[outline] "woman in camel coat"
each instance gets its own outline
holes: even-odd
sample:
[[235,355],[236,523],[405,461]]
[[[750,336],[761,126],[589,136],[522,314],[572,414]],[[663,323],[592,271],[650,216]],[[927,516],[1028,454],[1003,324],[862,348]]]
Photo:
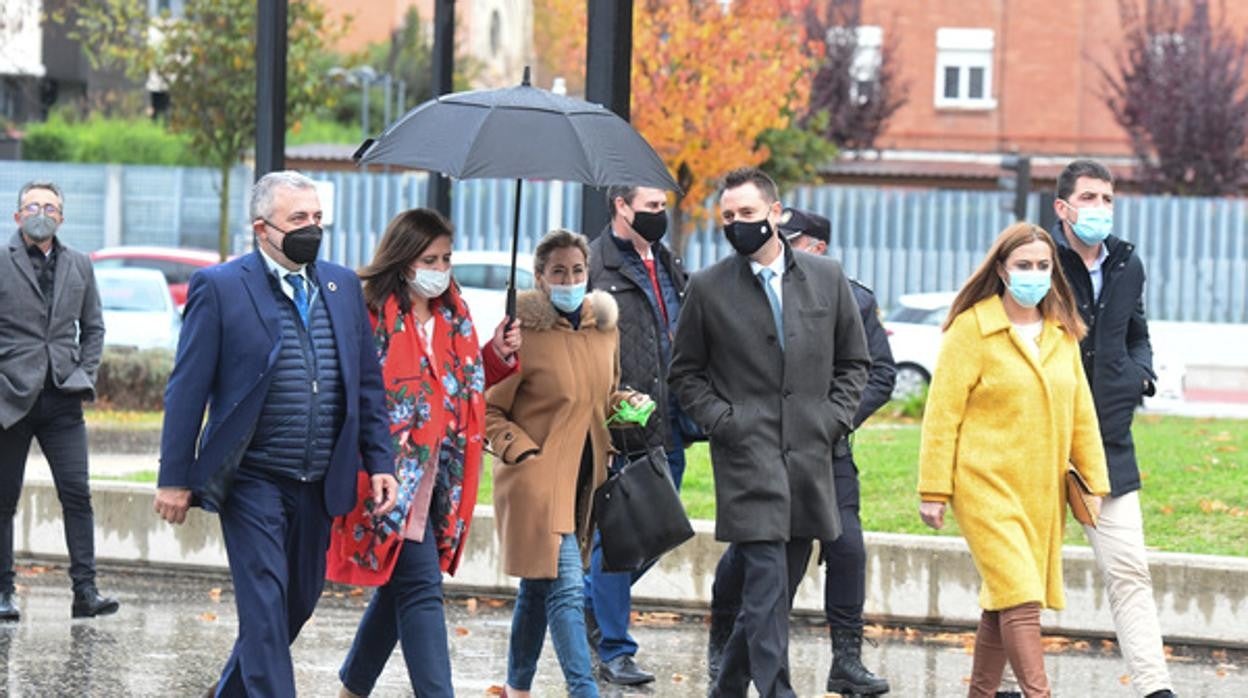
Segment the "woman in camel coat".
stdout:
[[1040,607],[1063,608],[1061,547],[1065,522],[1064,472],[1073,463],[1098,496],[1109,491],[1104,455],[1090,390],[1083,371],[1078,342],[1085,330],[1058,264],[1053,240],[1041,228],[1021,222],[1006,229],[953,303],[929,394],[922,430],[919,488],[922,519],[940,529],[946,504],[951,506],[983,582],[979,601],[984,611],[977,634],[970,696],[993,696],[999,683],[1007,656],[1026,696],[1049,696],[1039,626]]
[[522,578],[513,616],[508,665],[507,696],[528,695],[548,625],[570,692],[573,697],[597,696],[584,625],[582,569],[589,549],[593,491],[605,480],[611,443],[606,424],[614,405],[627,396],[635,405],[649,398],[618,393],[619,359],[616,303],[608,293],[585,293],[589,248],[583,236],[559,229],[546,235],[534,251],[538,289],[519,294],[516,314],[521,326],[520,371],[487,391],[486,432],[494,454],[494,506],[505,572]]

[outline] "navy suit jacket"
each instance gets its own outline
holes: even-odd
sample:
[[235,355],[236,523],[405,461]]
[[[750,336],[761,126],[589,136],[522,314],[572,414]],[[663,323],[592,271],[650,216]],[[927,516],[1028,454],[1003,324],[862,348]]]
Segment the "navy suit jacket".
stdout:
[[[237,259],[198,271],[191,279],[177,354],[165,395],[165,412],[161,443],[159,486],[190,488],[198,505],[210,510],[219,510],[234,474],[253,435],[272,378],[280,347],[280,310],[265,263],[257,251]],[[324,485],[327,514],[334,516],[348,512],[356,502],[356,478],[361,466],[370,474],[393,474],[394,468],[381,373],[359,278],[349,269],[327,262],[315,263],[320,300],[324,302],[333,326],[345,395],[344,421],[335,443]]]

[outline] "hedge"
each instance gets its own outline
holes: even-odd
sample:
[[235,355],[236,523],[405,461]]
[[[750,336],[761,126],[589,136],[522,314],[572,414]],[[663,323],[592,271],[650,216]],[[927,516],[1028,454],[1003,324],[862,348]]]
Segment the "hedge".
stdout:
[[96,382],[97,403],[99,407],[130,410],[163,411],[163,394],[173,366],[173,353],[166,349],[151,349],[139,350],[123,347],[105,347]]

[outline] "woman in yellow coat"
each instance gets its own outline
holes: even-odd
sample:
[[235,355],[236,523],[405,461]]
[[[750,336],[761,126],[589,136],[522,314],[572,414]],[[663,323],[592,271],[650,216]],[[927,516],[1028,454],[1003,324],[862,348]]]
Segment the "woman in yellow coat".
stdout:
[[1007,658],[1027,698],[1050,695],[1044,664],[1039,619],[1041,607],[1057,609],[1064,607],[1061,549],[1065,520],[1065,472],[1072,463],[1098,496],[1109,492],[1108,478],[1095,410],[1081,362],[1079,342],[1086,330],[1076,310],[1072,294],[1056,260],[1056,246],[1043,228],[1019,222],[1002,231],[983,262],[957,295],[944,326],[945,334],[930,389],[922,430],[919,484],[921,518],[933,528],[942,528],[945,506],[951,506],[983,582],[979,597],[983,612],[977,633],[969,696],[994,696]]

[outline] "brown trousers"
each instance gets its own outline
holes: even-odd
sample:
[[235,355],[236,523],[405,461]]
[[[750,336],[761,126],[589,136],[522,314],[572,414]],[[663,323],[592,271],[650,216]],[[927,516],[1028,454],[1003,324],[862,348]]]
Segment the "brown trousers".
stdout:
[[1000,683],[1007,658],[1025,698],[1050,698],[1051,694],[1044,664],[1044,654],[1040,628],[1040,606],[1036,602],[996,611],[983,611],[976,635],[972,673],[968,698],[993,698]]

